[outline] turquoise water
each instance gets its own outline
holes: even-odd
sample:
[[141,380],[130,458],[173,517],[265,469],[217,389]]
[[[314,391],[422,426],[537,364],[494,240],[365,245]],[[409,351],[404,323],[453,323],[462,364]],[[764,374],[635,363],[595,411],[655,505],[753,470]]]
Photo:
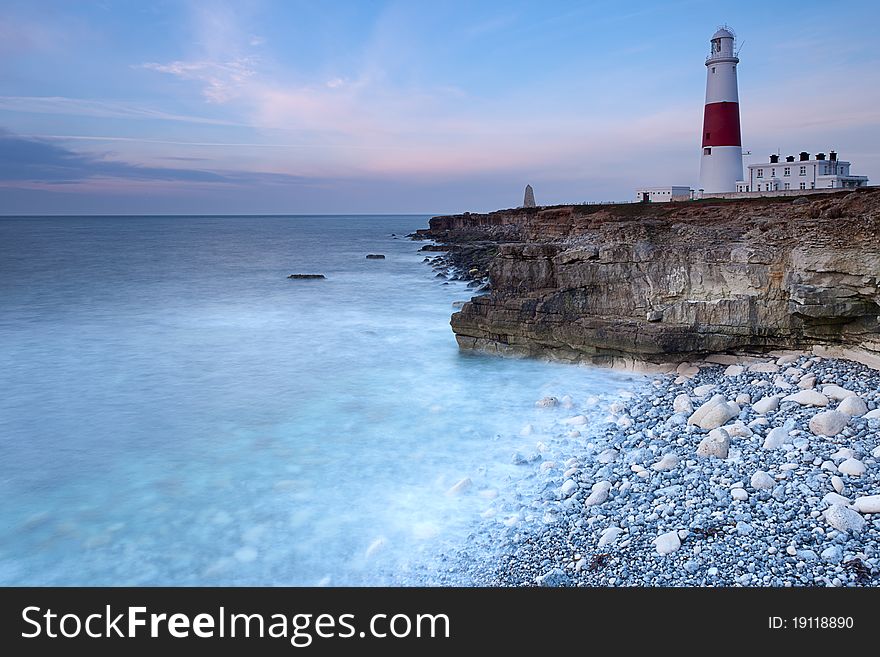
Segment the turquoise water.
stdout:
[[[534,401],[549,393],[580,398],[628,385],[626,377],[603,370],[459,353],[448,324],[453,302],[471,296],[462,282],[442,283],[417,253],[421,244],[399,237],[427,224],[427,216],[296,217],[134,217],[0,218],[0,585],[355,585],[433,583],[437,555],[462,544],[470,532],[486,530],[487,491],[512,489],[523,479],[523,468],[510,463],[513,451],[534,448],[535,436],[521,436],[521,428],[537,417]],[[468,476],[473,489],[462,495],[447,495],[448,488]],[[288,281],[290,272],[326,274],[324,281]],[[385,253],[387,260],[365,260],[366,253]]]

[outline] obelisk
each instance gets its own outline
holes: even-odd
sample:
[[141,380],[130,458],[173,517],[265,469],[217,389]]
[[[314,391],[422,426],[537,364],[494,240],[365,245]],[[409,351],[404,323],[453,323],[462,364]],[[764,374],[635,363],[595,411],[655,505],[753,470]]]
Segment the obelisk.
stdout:
[[528,208],[536,207],[536,204],[533,189],[528,183],[525,188],[523,207]]

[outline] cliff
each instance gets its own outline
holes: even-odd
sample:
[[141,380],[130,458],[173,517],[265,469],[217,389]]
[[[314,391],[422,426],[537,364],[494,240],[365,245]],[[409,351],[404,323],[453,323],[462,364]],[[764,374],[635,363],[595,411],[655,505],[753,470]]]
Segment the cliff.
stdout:
[[491,244],[496,253],[487,269],[493,292],[473,299],[452,316],[451,324],[460,347],[613,364],[621,359],[657,362],[679,361],[718,352],[758,352],[782,349],[830,349],[880,365],[880,190],[870,189],[811,197],[691,201],[678,203],[567,206],[521,209],[433,218],[425,235],[449,244]]

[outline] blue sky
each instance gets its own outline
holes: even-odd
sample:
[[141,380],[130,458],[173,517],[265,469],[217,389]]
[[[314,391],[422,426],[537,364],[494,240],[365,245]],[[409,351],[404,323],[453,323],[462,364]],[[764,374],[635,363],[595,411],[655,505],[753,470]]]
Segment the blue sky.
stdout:
[[880,49],[875,36],[880,4],[872,1],[756,3],[656,2],[313,2],[260,0],[253,2],[69,2],[0,0],[0,213],[253,213],[444,212],[493,209],[519,205],[525,183],[532,183],[540,204],[631,198],[636,185],[697,184],[707,41],[720,23],[734,27],[742,45],[739,75],[744,147],[763,159],[769,152],[837,151],[874,184],[880,181]]

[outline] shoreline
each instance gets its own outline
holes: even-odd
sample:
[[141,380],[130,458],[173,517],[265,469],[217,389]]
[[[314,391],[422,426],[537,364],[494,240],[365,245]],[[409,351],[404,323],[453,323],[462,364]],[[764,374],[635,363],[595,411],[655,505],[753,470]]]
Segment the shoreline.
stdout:
[[[451,561],[460,574],[440,583],[490,586],[872,586],[880,579],[880,372],[873,358],[855,359],[845,351],[819,346],[813,350],[711,355],[694,363],[668,364],[627,370],[647,377],[633,396],[623,396],[603,409],[593,400],[537,400],[547,418],[547,428],[569,453],[541,454],[533,466],[540,492],[516,508],[487,507],[485,524]],[[438,247],[425,261],[443,274],[485,284]],[[723,409],[720,423],[694,424],[693,413],[714,399]],[[844,424],[822,429],[816,415]],[[473,560],[473,550],[494,555],[487,561]]]
[[[477,586],[852,586],[877,584],[880,567],[880,473],[880,374],[850,361],[801,355],[738,367],[706,363],[680,383],[669,374],[648,382],[638,394],[611,403],[609,416],[572,428],[571,419],[590,412],[583,401],[567,408],[561,403],[546,406],[547,422],[559,438],[568,431],[572,452],[552,461],[542,457],[535,471],[544,493],[522,505],[519,521],[489,520],[482,541],[501,550],[493,563],[470,564],[462,557],[458,565]],[[739,411],[717,426],[727,433],[727,457],[697,455],[711,449],[719,431],[687,423],[693,413],[717,394],[730,402],[740,399]],[[832,436],[816,435],[814,417],[844,405],[851,413],[861,410],[859,399],[865,404],[863,415],[847,417],[845,426]],[[793,393],[828,406],[813,406],[781,398]]]

